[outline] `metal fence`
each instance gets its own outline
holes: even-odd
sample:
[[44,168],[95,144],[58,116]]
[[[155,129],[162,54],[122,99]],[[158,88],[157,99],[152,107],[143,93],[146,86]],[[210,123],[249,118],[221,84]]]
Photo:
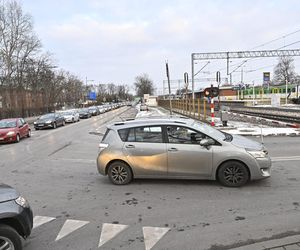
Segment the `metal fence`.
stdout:
[[[208,120],[206,119],[211,116],[211,109],[210,105],[206,99],[194,99],[194,101],[191,99],[182,99],[178,100],[171,100],[172,104],[172,111],[192,118],[204,121]],[[168,100],[158,100],[158,105],[166,109],[170,109],[170,101]]]

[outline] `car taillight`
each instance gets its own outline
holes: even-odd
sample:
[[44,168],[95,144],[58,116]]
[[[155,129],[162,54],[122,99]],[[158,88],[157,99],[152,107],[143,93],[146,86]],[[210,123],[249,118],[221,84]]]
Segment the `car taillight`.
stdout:
[[109,146],[109,144],[104,143],[100,143],[99,146],[99,152],[101,152],[101,151]]

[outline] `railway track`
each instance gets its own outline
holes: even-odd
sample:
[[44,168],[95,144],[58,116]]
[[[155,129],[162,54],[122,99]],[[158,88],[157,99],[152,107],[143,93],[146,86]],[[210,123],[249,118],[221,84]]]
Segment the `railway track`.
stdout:
[[264,118],[267,119],[284,122],[289,123],[293,123],[300,124],[300,111],[299,109],[295,110],[291,109],[266,108],[250,107],[244,108],[231,108],[232,113],[233,112],[251,116]]

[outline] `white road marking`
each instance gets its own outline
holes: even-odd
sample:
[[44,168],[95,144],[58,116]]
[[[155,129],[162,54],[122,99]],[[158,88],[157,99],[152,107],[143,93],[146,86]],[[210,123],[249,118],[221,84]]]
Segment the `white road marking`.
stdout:
[[66,221],[60,231],[58,235],[57,236],[55,241],[57,241],[68,235],[74,231],[84,226],[89,223],[88,221],[70,220],[66,220]]
[[57,218],[52,217],[40,216],[35,216],[33,220],[33,229],[34,229],[42,225],[51,221],[55,220]]
[[166,233],[170,230],[170,228],[154,227],[143,227],[143,233],[144,237],[145,247],[146,250],[150,250]]
[[97,247],[100,247],[113,238],[128,227],[128,225],[113,224],[105,223],[104,223],[102,227],[101,235],[100,237],[99,246]]
[[272,162],[287,161],[300,161],[300,156],[283,156],[279,157],[271,157]]

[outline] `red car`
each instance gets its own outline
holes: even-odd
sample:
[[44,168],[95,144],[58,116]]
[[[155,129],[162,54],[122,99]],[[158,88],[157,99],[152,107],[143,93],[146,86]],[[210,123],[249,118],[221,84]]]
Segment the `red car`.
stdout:
[[31,130],[29,126],[24,120],[23,118],[9,118],[11,119],[6,119],[0,120],[0,143],[9,142],[19,142],[21,138],[26,137],[30,137],[31,135]]

